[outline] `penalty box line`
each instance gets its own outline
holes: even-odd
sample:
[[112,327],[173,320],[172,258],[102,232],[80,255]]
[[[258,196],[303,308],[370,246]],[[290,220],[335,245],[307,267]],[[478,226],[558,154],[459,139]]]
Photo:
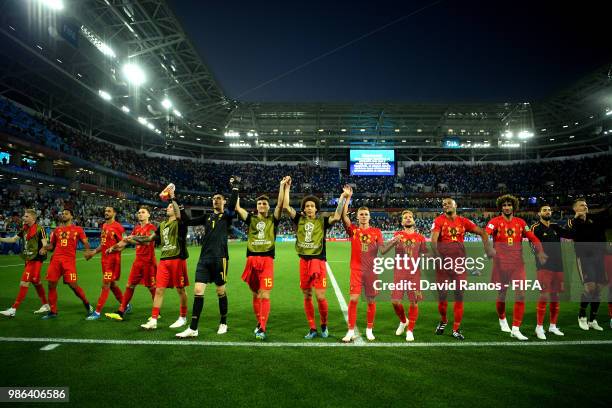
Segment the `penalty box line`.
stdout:
[[161,346],[193,346],[216,347],[242,347],[246,348],[263,347],[277,347],[295,348],[340,347],[394,348],[401,347],[432,348],[498,347],[554,347],[600,345],[612,345],[612,340],[559,341],[547,342],[512,342],[508,341],[494,342],[458,342],[426,343],[422,342],[412,343],[374,343],[351,343],[347,344],[339,342],[231,342],[184,340],[137,340],[103,339],[57,338],[2,337],[1,337],[0,342],[11,343],[48,343],[110,345],[138,345]]

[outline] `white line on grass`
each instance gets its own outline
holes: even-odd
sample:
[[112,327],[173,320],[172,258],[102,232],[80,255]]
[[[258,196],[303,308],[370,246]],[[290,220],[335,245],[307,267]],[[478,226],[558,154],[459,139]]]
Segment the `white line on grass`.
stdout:
[[[329,263],[326,263],[327,272],[331,282],[337,298],[342,312],[345,320],[348,325],[348,307],[337,282],[329,265]],[[364,342],[363,338],[360,335],[356,325],[354,329],[356,337],[354,341],[356,345],[362,345]]]
[[541,347],[603,345],[612,345],[612,340],[563,341],[545,342],[513,342],[509,341],[493,342],[468,342],[414,343],[403,342],[391,343],[364,342],[360,344],[354,343],[346,344],[339,342],[229,342],[182,340],[137,340],[105,339],[49,338],[4,337],[0,337],[0,342],[15,343],[34,343],[41,342],[48,343],[81,344],[112,345],[145,345],[194,346],[229,347],[302,347],[306,348],[313,347],[366,347],[383,348],[406,347],[444,348],[467,347]]
[[61,345],[58,343],[52,343],[54,344],[49,344],[45,346],[44,346],[39,350],[44,351],[49,351],[53,350]]

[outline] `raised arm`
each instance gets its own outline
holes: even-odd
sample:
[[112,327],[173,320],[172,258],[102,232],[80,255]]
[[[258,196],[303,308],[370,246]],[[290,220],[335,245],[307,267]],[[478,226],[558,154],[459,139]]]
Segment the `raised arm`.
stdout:
[[279,220],[282,214],[283,205],[285,190],[286,183],[288,178],[288,176],[284,176],[280,183],[279,189],[276,206],[274,210],[274,219]]
[[175,193],[173,189],[171,192],[170,190],[170,200],[173,207],[173,209],[175,217],[177,220],[181,220],[181,216],[182,216],[179,205],[178,204],[175,199]]
[[292,220],[296,215],[296,210],[290,206],[290,197],[289,193],[291,184],[291,178],[290,176],[286,176],[286,180],[284,192],[283,207],[287,212]]
[[238,199],[239,185],[240,181],[240,177],[236,176],[232,176],[230,179],[230,184],[232,189],[230,197],[227,208],[229,210],[228,212],[231,217],[235,216],[234,210],[235,210]]
[[338,199],[338,203],[335,211],[329,218],[329,224],[332,225],[339,221],[341,219],[343,210],[346,202],[347,201],[346,194],[344,191],[343,192]]
[[342,209],[342,215],[341,213],[343,223],[346,229],[347,228],[351,225],[351,223],[350,219],[348,215],[348,210],[350,199],[352,196],[353,192],[352,187],[347,184],[347,185],[344,186],[343,190],[346,197],[346,200],[344,205]]
[[240,206],[240,199],[238,198],[236,202],[235,210],[240,218],[241,220],[246,222],[246,220],[248,216],[248,212]]

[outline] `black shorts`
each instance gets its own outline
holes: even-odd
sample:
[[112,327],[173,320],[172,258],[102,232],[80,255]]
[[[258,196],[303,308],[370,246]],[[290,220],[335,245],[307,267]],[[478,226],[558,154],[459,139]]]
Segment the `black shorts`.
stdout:
[[581,278],[583,284],[586,283],[590,283],[605,284],[607,280],[604,263],[603,256],[595,256],[591,257],[576,257],[577,264],[577,268]]
[[206,283],[206,284],[214,282],[218,287],[226,284],[228,263],[226,258],[201,258],[197,265],[195,277],[195,282]]

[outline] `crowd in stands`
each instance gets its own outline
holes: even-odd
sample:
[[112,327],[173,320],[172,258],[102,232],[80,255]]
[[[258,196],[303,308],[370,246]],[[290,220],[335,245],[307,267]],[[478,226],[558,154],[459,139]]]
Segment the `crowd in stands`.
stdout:
[[405,167],[403,176],[385,177],[350,176],[343,170],[306,164],[296,166],[255,164],[251,163],[231,164],[202,163],[186,159],[154,158],[129,150],[122,150],[109,143],[103,142],[55,121],[31,116],[7,100],[0,98],[0,130],[16,132],[36,142],[115,170],[137,176],[159,185],[174,182],[179,190],[205,192],[227,191],[229,176],[238,175],[243,178],[243,191],[250,194],[273,193],[277,190],[280,179],[289,173],[293,178],[294,191],[306,193],[339,193],[342,185],[348,182],[355,185],[356,198],[361,196],[364,205],[376,206],[376,200],[384,201],[385,206],[391,205],[390,200],[406,200],[398,206],[413,206],[406,194],[427,192],[472,193],[511,192],[517,194],[535,194],[600,191],[611,185],[612,171],[609,165],[610,155],[590,158],[505,164],[490,163],[469,165],[421,163]]
[[[241,203],[244,208],[254,208],[256,195],[268,192],[274,206],[279,183],[284,175],[292,175],[292,193],[324,195],[323,207],[329,210],[335,208],[334,198],[340,194],[342,185],[346,183],[354,185],[353,207],[388,208],[441,209],[441,197],[431,197],[429,193],[463,194],[458,200],[459,207],[481,210],[472,217],[481,227],[487,219],[482,210],[495,208],[495,195],[483,198],[478,198],[478,193],[494,193],[511,192],[521,196],[521,207],[537,210],[535,203],[528,204],[530,195],[537,196],[554,205],[568,205],[577,194],[596,191],[608,191],[612,181],[612,171],[609,165],[610,155],[589,158],[507,164],[445,164],[421,163],[404,167],[404,176],[384,177],[360,177],[347,175],[345,170],[302,163],[296,166],[247,163],[238,164],[204,163],[186,159],[154,158],[129,150],[123,150],[54,121],[32,116],[7,100],[0,98],[0,131],[18,135],[50,148],[162,185],[172,182],[176,184],[181,199],[185,204],[210,207],[210,195],[216,191],[227,192],[229,176],[237,175],[241,177]],[[120,222],[134,224],[137,202],[81,192],[20,193],[4,188],[0,197],[0,230],[11,230],[20,224],[21,209],[34,206],[40,214],[39,223],[52,228],[56,225],[59,211],[67,205],[75,210],[75,223],[88,228],[96,228],[102,220],[103,209],[107,205],[116,206]],[[384,230],[394,230],[399,224],[399,214],[373,216],[372,224]],[[157,191],[135,184],[131,193],[143,198],[157,200]],[[433,220],[434,212],[417,217],[417,228],[426,234]],[[279,234],[292,234],[295,227],[285,218],[279,226]],[[340,224],[330,230],[330,236],[342,237],[344,232]],[[158,221],[164,218],[165,212],[162,206],[151,215]],[[19,166],[29,168],[30,164],[24,160]],[[199,236],[196,230],[192,235],[196,243]],[[609,201],[609,195],[598,200]],[[297,208],[299,204],[295,199],[292,204]]]

